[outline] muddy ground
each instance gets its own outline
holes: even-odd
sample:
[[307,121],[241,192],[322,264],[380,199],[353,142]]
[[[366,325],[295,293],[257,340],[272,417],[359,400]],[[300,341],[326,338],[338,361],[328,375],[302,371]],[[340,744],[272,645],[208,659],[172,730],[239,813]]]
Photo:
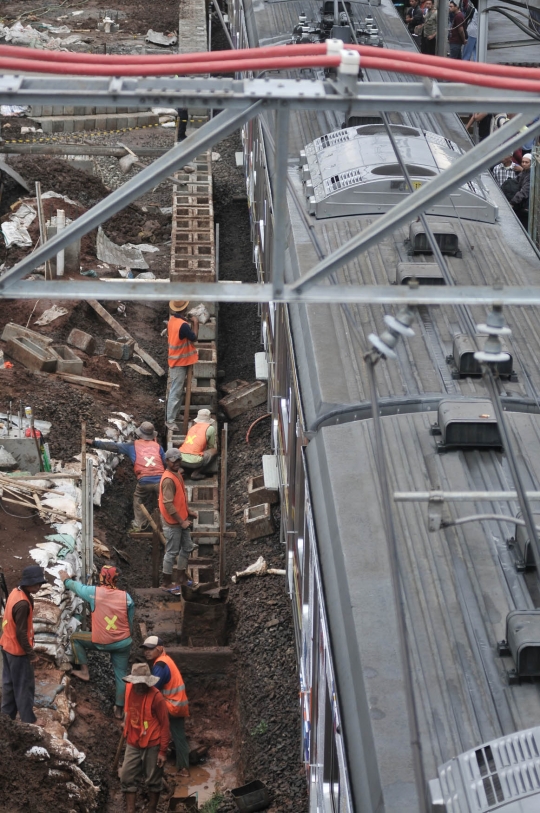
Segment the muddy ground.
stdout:
[[[305,779],[300,757],[300,722],[296,665],[290,603],[284,577],[270,576],[230,584],[230,643],[236,656],[237,682],[229,697],[216,698],[188,679],[187,690],[192,703],[192,717],[187,727],[191,739],[208,744],[219,754],[216,727],[229,731],[236,760],[236,783],[260,778],[269,788],[274,799],[269,811],[303,813],[307,808]],[[95,356],[82,354],[85,375],[122,384],[119,392],[111,395],[72,386],[52,377],[32,374],[17,363],[13,369],[1,371],[0,410],[7,408],[7,401],[31,403],[37,416],[54,423],[49,439],[52,455],[66,461],[80,450],[80,421],[86,420],[88,436],[101,435],[112,410],[119,409],[134,415],[137,421],[152,420],[162,433],[165,381],[154,374],[142,377],[121,362],[121,373],[102,355],[104,340],[115,335],[85,302],[56,304],[65,305],[69,314],[38,330],[62,343],[73,326],[91,332],[99,340]],[[119,739],[119,726],[112,716],[113,688],[108,660],[95,656],[90,663],[92,682],[89,686],[74,685],[78,715],[69,732],[74,744],[88,754],[83,766],[92,780],[101,787],[99,811],[120,811],[122,802],[118,781],[110,768]],[[270,453],[269,421],[263,421],[254,429],[249,446],[244,442],[249,425],[267,410],[264,404],[229,423],[229,457],[228,520],[238,536],[227,544],[227,577],[264,555],[269,567],[285,568],[284,549],[278,535],[247,543],[242,518],[247,499],[247,477],[261,473],[261,454]],[[216,219],[220,226],[220,279],[253,281],[255,277],[242,172],[235,166],[234,152],[241,149],[238,134],[215,147],[222,157],[214,166],[214,200]],[[95,536],[127,552],[131,564],[121,561],[123,587],[129,590],[150,586],[150,542],[131,539],[126,533],[132,517],[131,501],[135,480],[130,463],[124,459],[116,470],[115,478],[95,513]],[[236,378],[254,379],[254,353],[260,350],[260,324],[256,305],[222,304],[219,311],[219,367],[225,371],[224,383]],[[159,303],[127,303],[124,320],[129,331],[162,366],[166,366],[166,345],[160,336],[167,307]],[[26,324],[35,303],[30,301],[5,302],[0,311],[0,331],[7,320]],[[27,527],[37,533],[33,519],[12,520],[11,540]],[[218,809],[223,813],[236,809],[228,793]],[[29,323],[32,328],[35,318],[52,303],[44,301],[39,302]],[[51,810],[51,804],[35,807],[35,813]],[[174,770],[168,766],[169,784],[174,787]],[[55,800],[55,811],[67,811],[60,800]],[[0,526],[7,527],[8,517],[0,515]],[[279,528],[279,511],[275,510],[275,526]],[[23,566],[22,560],[14,560],[16,569]],[[117,304],[104,303],[112,311]],[[88,189],[100,189],[94,182]],[[144,142],[144,132],[136,136]],[[151,195],[144,203],[152,205]]]

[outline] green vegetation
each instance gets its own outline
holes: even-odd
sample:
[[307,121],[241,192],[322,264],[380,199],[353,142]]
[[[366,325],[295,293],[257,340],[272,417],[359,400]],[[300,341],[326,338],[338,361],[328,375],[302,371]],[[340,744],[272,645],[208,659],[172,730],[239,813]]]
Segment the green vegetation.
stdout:
[[250,732],[251,736],[259,736],[265,734],[268,730],[268,725],[265,720],[261,720],[259,724]]
[[211,798],[204,803],[200,809],[200,813],[218,813],[220,805],[225,800],[225,796],[221,792],[218,787],[214,792]]

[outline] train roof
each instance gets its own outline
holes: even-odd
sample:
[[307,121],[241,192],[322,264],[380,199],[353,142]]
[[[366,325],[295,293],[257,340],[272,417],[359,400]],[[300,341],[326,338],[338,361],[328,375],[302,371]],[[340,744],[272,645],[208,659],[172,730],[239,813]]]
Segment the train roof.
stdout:
[[[524,574],[517,572],[506,541],[515,534],[516,526],[486,520],[428,533],[427,503],[399,503],[395,511],[402,580],[425,776],[427,780],[437,777],[437,766],[480,744],[540,722],[540,687],[531,682],[509,687],[505,671],[514,667],[511,659],[497,656],[496,643],[506,637],[505,619],[510,610],[534,608]],[[407,813],[418,810],[399,647],[396,607],[389,577],[390,569],[370,421],[358,421],[345,426],[324,426],[306,448],[314,514],[321,544],[319,552],[345,733],[351,764],[360,764],[359,755],[375,750],[386,813]],[[388,453],[392,491],[512,489],[512,483],[500,454],[494,451],[471,451],[437,455],[430,429],[433,417],[425,413],[382,418],[383,430]],[[540,482],[540,415],[510,414],[507,419],[521,454],[521,468],[527,487]],[[449,504],[447,517],[455,518],[486,512],[517,515],[518,505],[467,502]],[[540,500],[532,508],[540,512]]]

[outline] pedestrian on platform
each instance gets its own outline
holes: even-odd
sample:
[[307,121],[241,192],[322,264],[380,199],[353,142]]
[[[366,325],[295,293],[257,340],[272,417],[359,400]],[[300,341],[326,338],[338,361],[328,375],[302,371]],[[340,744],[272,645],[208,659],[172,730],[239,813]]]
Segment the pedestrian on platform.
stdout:
[[159,678],[152,676],[148,664],[134,663],[130,675],[123,678],[126,684],[124,736],[126,740],[126,749],[123,763],[119,773],[122,789],[125,795],[127,813],[135,813],[137,786],[140,780],[144,781],[149,797],[147,813],[156,813],[163,782],[163,773],[170,736],[168,710],[164,697],[156,687]]
[[151,503],[157,499],[161,477],[165,469],[165,452],[156,440],[157,433],[152,422],[144,421],[136,431],[138,439],[128,443],[119,443],[96,440],[87,440],[87,443],[95,448],[127,455],[131,460],[134,466],[134,472],[137,478],[137,485],[134,493],[133,502],[134,518],[131,530],[135,532],[142,531],[148,526],[148,521],[141,508],[142,503],[150,513],[155,506]]
[[24,569],[19,586],[13,589],[9,595],[4,611],[0,641],[3,663],[1,712],[8,715],[14,721],[18,711],[21,722],[36,723],[36,718],[33,709],[35,688],[34,665],[39,659],[34,650],[33,612],[34,602],[32,597],[46,581],[42,567],[30,566]]
[[158,678],[155,688],[162,692],[167,705],[171,738],[174,744],[176,759],[176,767],[180,776],[189,777],[189,747],[185,732],[185,718],[189,716],[189,707],[183,678],[177,666],[170,656],[165,653],[162,640],[156,636],[150,636],[143,643],[144,656],[150,665],[152,675]]
[[195,364],[198,360],[198,352],[195,346],[198,336],[199,322],[196,317],[191,317],[191,324],[180,314],[185,314],[189,306],[189,301],[169,301],[170,314],[167,328],[168,340],[168,357],[169,375],[166,410],[166,424],[168,429],[177,430],[176,420],[182,403],[183,392],[189,366]]
[[[165,454],[167,467],[161,479],[159,498],[159,509],[161,514],[163,531],[167,542],[163,562],[163,590],[179,592],[182,584],[190,584],[186,573],[189,555],[197,546],[192,542],[190,532],[190,517],[197,517],[196,513],[189,510],[181,466],[181,455],[179,449],[171,448]],[[172,581],[173,568],[177,558],[178,581],[173,586]]]
[[424,21],[421,33],[421,53],[428,55],[435,55],[436,51],[437,23],[437,11],[434,7],[433,0],[426,0],[425,7]]
[[464,15],[459,9],[458,5],[454,0],[450,0],[449,7],[449,31],[448,35],[449,51],[449,55],[451,59],[462,60],[462,49],[467,40],[465,28],[465,20]]
[[59,576],[64,583],[65,588],[71,590],[90,605],[92,626],[91,632],[80,631],[73,634],[71,638],[75,664],[80,666],[80,670],[73,670],[71,674],[84,681],[89,681],[90,677],[87,662],[87,651],[94,650],[103,651],[110,654],[115,680],[116,690],[114,716],[122,720],[123,713],[125,690],[124,676],[129,672],[129,658],[132,641],[131,634],[135,610],[134,602],[128,593],[118,588],[117,584],[120,573],[115,566],[103,566],[100,572],[100,586],[84,585],[70,578],[66,571],[60,571]]
[[189,474],[191,480],[200,480],[205,479],[207,469],[209,468],[217,454],[216,437],[216,429],[209,409],[200,409],[179,450],[181,454],[181,467],[194,473]]

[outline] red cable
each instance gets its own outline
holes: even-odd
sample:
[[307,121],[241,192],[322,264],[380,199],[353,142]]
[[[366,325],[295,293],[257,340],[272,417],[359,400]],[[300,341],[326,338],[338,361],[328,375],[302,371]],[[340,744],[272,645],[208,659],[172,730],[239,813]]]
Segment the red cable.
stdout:
[[[157,76],[177,74],[181,75],[226,73],[236,71],[254,71],[320,67],[338,67],[341,61],[339,54],[315,56],[290,57],[285,60],[281,58],[242,59],[225,62],[210,61],[193,64],[183,63],[157,63],[143,66],[134,64],[99,65],[41,62],[32,60],[0,58],[0,69],[18,71],[59,74],[106,76]],[[437,79],[500,89],[540,93],[540,81],[491,76],[482,74],[472,75],[459,70],[446,67],[447,61],[444,68],[435,68],[414,62],[401,62],[393,58],[364,56],[361,61],[362,67],[402,73],[425,76]]]
[[[189,64],[220,61],[233,62],[241,60],[281,57],[288,60],[292,57],[313,55],[317,56],[327,54],[327,47],[325,43],[315,43],[287,46],[270,46],[259,48],[185,54],[149,55],[114,55],[80,54],[64,52],[50,52],[16,46],[0,46],[0,56],[17,57],[43,62],[109,65],[168,65]],[[381,49],[371,46],[361,46],[346,44],[345,49],[358,51],[362,57],[384,58],[418,65],[438,67],[447,71],[451,70],[450,65],[456,61],[447,58],[391,49],[383,49],[384,57],[379,57]],[[461,61],[459,71],[465,73],[532,79],[540,77],[540,69]]]

